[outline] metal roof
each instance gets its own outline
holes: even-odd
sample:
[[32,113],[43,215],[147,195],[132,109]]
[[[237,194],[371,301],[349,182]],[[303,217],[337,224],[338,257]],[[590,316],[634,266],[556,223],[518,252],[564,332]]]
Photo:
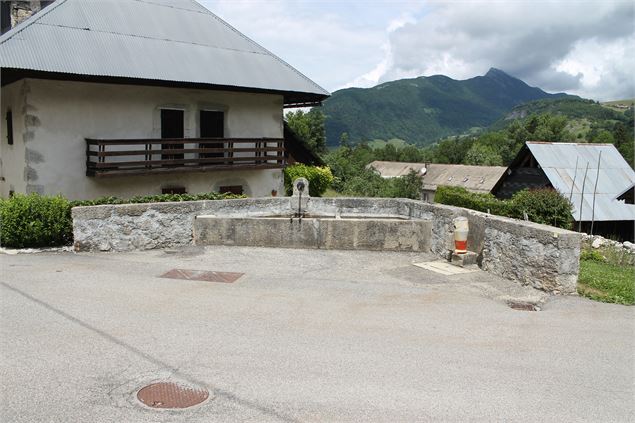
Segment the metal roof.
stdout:
[[368,165],[375,169],[381,176],[386,178],[397,177],[406,175],[412,170],[421,173],[425,168],[425,172],[422,177],[423,185],[423,189],[430,190],[436,190],[439,185],[465,187],[468,191],[483,193],[489,193],[503,176],[507,169],[506,167],[494,166],[479,166],[444,164],[432,164],[378,161],[374,161]]
[[386,178],[390,178],[404,176],[408,174],[412,170],[419,172],[426,167],[424,163],[390,162],[392,161],[373,161],[366,167],[375,169],[382,177]]
[[[574,208],[573,216],[576,221],[589,221],[593,218],[597,221],[610,221],[635,220],[635,206],[615,199],[635,183],[635,172],[624,159],[613,144],[565,143],[527,142],[527,146],[553,186],[567,198],[571,197]],[[595,189],[595,211],[593,211],[593,195]],[[598,161],[601,152],[601,159],[598,172]],[[589,169],[585,177],[585,170],[588,163]]]
[[286,92],[303,93],[322,99],[328,96],[328,92],[282,60],[241,33],[193,0],[59,0],[0,37],[0,67],[77,75],[134,78],[148,80],[183,82]]

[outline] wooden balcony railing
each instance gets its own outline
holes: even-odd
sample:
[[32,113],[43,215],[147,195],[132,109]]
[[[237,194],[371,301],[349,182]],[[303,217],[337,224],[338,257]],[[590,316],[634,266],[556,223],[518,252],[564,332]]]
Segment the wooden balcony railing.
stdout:
[[281,168],[285,166],[284,140],[271,138],[188,138],[184,139],[86,139],[87,175],[97,177],[125,175],[212,171],[234,169],[264,169]]

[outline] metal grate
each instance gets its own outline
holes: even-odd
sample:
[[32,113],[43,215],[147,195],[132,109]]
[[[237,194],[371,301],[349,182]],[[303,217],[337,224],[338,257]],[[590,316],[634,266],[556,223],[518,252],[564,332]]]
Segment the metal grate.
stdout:
[[211,282],[232,283],[245,274],[243,273],[209,271],[182,269],[172,269],[160,276],[161,278],[165,278],[187,280],[191,280]]
[[139,390],[137,394],[137,399],[147,406],[154,408],[170,409],[179,408],[187,408],[201,403],[209,397],[208,391],[204,389],[195,387],[190,387],[171,382],[161,382],[148,385]]
[[515,310],[526,311],[541,311],[540,307],[536,305],[531,303],[511,301],[507,303],[509,307]]

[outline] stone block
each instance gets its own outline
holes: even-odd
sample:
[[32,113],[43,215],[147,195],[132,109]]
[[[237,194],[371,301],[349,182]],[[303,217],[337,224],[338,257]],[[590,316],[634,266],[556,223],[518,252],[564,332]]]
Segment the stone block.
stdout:
[[477,259],[478,255],[473,252],[469,251],[463,254],[452,253],[451,262],[454,265],[462,267],[473,266],[477,266]]

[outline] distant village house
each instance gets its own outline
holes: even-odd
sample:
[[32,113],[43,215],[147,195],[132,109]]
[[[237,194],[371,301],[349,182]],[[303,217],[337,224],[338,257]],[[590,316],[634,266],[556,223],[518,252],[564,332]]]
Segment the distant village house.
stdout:
[[508,168],[497,166],[479,166],[447,164],[414,163],[379,161],[375,161],[367,165],[384,178],[389,178],[405,176],[413,170],[422,176],[422,183],[421,200],[434,203],[434,197],[438,186],[447,186],[462,187],[471,192],[480,193],[490,193],[502,178]]

